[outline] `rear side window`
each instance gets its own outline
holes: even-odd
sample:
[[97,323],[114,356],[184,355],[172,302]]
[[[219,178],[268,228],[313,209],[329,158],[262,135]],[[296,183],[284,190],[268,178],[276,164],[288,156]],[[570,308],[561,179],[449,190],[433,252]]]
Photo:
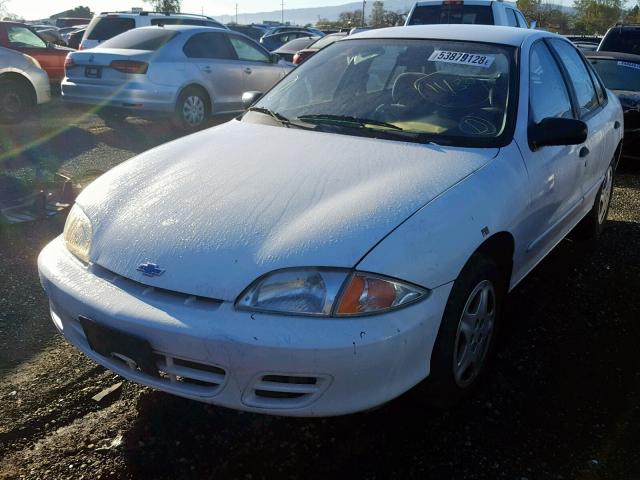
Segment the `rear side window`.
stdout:
[[183,51],[188,58],[227,59],[235,59],[233,51],[225,34],[214,32],[207,32],[194,35],[184,44]]
[[633,54],[640,54],[640,29],[632,28],[616,28],[609,31],[603,40],[598,50],[603,51],[611,51],[628,53]]
[[409,25],[444,24],[476,24],[493,25],[494,21],[491,6],[473,5],[465,5],[460,2],[453,2],[451,3],[444,3],[441,5],[417,6],[414,10],[409,21]]
[[167,30],[160,28],[155,29],[146,28],[142,29],[133,29],[119,35],[106,41],[99,46],[102,48],[112,48],[138,50],[156,51],[176,36],[178,32]]
[[537,124],[545,118],[573,118],[571,103],[567,88],[558,65],[544,42],[539,41],[532,47],[530,57],[530,97],[529,101],[530,107],[530,119]]
[[260,48],[252,44],[248,41],[238,36],[230,36],[230,40],[238,59],[242,61],[251,61],[267,63],[271,62],[269,55]]
[[574,88],[582,116],[598,108],[599,104],[596,92],[590,75],[585,64],[580,55],[574,47],[565,41],[551,40],[551,44],[561,59],[568,73]]
[[133,18],[114,17],[110,17],[96,17],[90,24],[87,30],[87,39],[101,41],[107,40],[115,36],[132,29],[135,28],[135,22]]

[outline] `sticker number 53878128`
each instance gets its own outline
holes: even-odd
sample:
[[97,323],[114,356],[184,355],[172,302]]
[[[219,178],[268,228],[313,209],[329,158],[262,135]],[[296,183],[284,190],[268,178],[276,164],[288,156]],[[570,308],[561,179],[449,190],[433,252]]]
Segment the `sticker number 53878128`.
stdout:
[[460,64],[485,68],[489,68],[492,64],[496,56],[490,55],[473,54],[469,53],[450,51],[435,50],[428,59],[429,61]]

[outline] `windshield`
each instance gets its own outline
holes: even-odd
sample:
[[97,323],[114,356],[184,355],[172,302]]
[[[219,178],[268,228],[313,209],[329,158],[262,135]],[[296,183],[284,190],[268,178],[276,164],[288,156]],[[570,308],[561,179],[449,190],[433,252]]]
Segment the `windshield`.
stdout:
[[172,30],[166,30],[159,27],[157,28],[151,28],[133,29],[109,39],[100,45],[101,48],[111,48],[154,51],[159,49],[179,33]]
[[503,136],[512,115],[507,107],[511,104],[514,49],[506,46],[454,41],[379,39],[356,39],[337,42],[321,51],[290,74],[257,103],[256,107],[268,110],[292,122],[299,121],[322,129],[350,135],[377,136],[408,141],[428,142],[464,146],[496,146],[503,143]]
[[491,25],[494,23],[492,10],[490,6],[476,5],[465,5],[461,2],[455,3],[425,6],[417,6],[414,10],[409,20],[409,25],[444,24],[480,24]]
[[589,61],[601,78],[607,88],[614,90],[640,91],[640,63],[610,59],[590,58]]
[[46,44],[43,40],[30,30],[27,27],[17,26],[10,25],[7,29],[8,40],[11,47],[16,48],[46,48]]

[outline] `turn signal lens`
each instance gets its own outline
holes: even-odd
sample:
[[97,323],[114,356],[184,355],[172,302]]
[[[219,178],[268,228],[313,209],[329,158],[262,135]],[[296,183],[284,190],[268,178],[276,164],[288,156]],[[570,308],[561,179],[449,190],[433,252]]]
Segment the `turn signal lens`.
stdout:
[[341,296],[335,313],[339,316],[359,315],[384,311],[412,303],[426,296],[428,291],[419,287],[394,280],[364,273],[355,273],[351,277]]

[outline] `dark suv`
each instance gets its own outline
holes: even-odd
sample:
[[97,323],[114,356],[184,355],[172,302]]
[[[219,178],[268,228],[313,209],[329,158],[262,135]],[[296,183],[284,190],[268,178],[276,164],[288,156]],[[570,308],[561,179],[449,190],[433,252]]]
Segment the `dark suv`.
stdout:
[[640,24],[618,24],[610,28],[606,33],[597,49],[598,51],[619,52],[640,55]]

